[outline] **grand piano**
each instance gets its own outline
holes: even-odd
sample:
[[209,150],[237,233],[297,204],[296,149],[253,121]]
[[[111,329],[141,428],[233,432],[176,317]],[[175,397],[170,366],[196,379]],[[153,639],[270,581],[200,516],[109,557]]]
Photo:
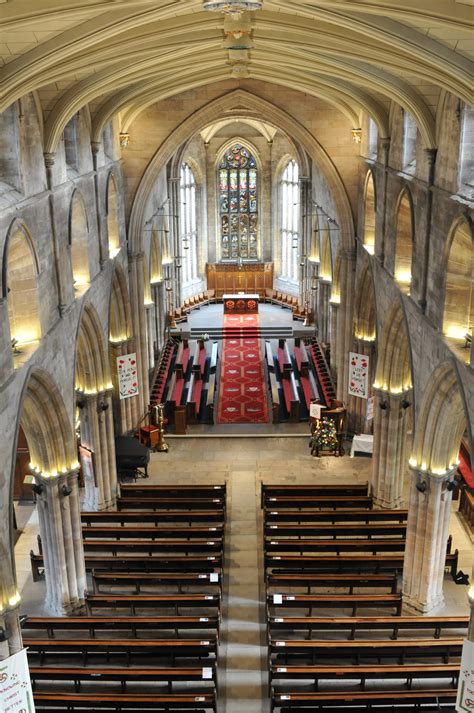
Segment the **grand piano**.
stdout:
[[150,450],[133,437],[127,436],[122,436],[115,439],[117,473],[119,478],[126,477],[131,477],[135,479],[139,477],[148,478],[148,473],[147,469],[150,458]]

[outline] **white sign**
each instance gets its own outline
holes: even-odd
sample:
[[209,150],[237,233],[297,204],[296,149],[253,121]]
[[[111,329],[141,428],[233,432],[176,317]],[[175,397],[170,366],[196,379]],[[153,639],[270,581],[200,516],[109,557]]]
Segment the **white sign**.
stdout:
[[136,358],[136,354],[134,353],[117,357],[117,368],[120,399],[126,399],[138,395],[138,371]]
[[465,640],[463,644],[462,656],[456,706],[456,711],[464,713],[472,713],[474,710],[474,642]]
[[310,404],[310,417],[319,420],[321,416],[321,412],[322,406],[318,404]]
[[367,399],[366,410],[366,420],[369,421],[373,420],[374,414],[374,399],[375,398],[371,397]]
[[349,352],[349,384],[348,393],[354,396],[366,399],[368,395],[368,381],[369,357],[365,355]]
[[0,662],[0,711],[3,713],[34,713],[35,709],[33,701],[33,697],[26,652],[26,649],[23,650]]

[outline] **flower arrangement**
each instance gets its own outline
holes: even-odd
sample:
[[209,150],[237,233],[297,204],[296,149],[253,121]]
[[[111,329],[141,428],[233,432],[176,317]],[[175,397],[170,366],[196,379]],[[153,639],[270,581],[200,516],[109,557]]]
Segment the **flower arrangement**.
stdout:
[[319,422],[311,438],[310,445],[311,451],[319,452],[321,450],[336,450],[338,446],[338,440],[337,433],[334,421],[332,419],[322,418]]

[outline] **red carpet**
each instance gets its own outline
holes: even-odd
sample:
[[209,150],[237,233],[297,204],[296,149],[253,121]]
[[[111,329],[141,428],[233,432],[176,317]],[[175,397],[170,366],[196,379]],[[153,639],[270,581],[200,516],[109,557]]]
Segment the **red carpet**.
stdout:
[[267,391],[261,349],[260,339],[254,336],[244,336],[247,330],[254,334],[259,325],[259,315],[224,315],[224,331],[242,329],[242,335],[223,340],[223,348],[221,360],[220,387],[217,419],[217,423],[268,423],[268,416]]

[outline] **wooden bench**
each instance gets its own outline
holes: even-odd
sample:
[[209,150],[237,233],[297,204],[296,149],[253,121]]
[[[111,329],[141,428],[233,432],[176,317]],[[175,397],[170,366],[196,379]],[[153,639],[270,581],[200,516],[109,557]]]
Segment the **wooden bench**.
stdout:
[[312,594],[267,594],[267,609],[273,609],[277,610],[282,608],[286,609],[290,608],[305,609],[309,610],[309,616],[313,616],[313,609],[338,608],[344,608],[351,609],[351,615],[355,616],[358,608],[393,608],[396,614],[400,616],[403,602],[401,593],[395,594],[371,594],[367,595],[359,594],[354,594],[334,595],[333,593],[328,595]]
[[271,538],[280,537],[331,537],[335,538],[350,537],[361,537],[369,538],[382,536],[391,538],[398,537],[404,538],[406,534],[406,523],[372,523],[368,524],[356,523],[349,524],[311,523],[302,524],[288,523],[280,524],[267,524],[264,529],[264,535]]
[[204,498],[226,497],[226,483],[216,485],[198,484],[194,485],[154,484],[147,485],[137,484],[122,484],[120,489],[122,496],[138,497],[145,497],[152,496],[157,498],[161,496],[165,498],[179,498],[187,500],[192,500]]
[[80,513],[82,522],[86,524],[109,523],[119,523],[123,525],[133,523],[141,524],[145,522],[152,522],[156,525],[163,524],[167,522],[172,523],[185,522],[190,526],[195,522],[203,523],[207,522],[212,523],[222,524],[225,518],[223,510],[191,511],[157,512],[154,510],[127,510],[124,509],[116,511],[89,511]]
[[217,656],[217,640],[211,638],[206,640],[194,639],[162,639],[158,640],[140,639],[50,639],[28,638],[23,641],[25,647],[29,649],[28,654],[33,665],[36,655],[40,660],[41,666],[46,658],[63,659],[68,655],[82,656],[82,666],[86,666],[89,656],[105,658],[108,662],[110,655],[126,656],[127,665],[131,664],[135,656],[145,655],[151,659],[162,658],[174,661],[181,658],[190,658],[199,659]]
[[137,526],[131,527],[127,525],[111,526],[107,526],[87,525],[82,527],[83,539],[90,539],[113,538],[117,539],[126,538],[135,538],[165,539],[208,540],[219,539],[223,541],[224,533],[224,528],[221,524],[217,527],[191,527],[181,526],[165,527],[161,526],[141,527]]
[[34,700],[36,711],[42,711],[61,710],[68,711],[77,709],[94,711],[101,708],[105,708],[123,713],[133,710],[179,711],[190,710],[194,713],[203,713],[210,710],[216,713],[216,696],[214,692],[194,694],[174,693],[160,695],[156,694],[116,694],[102,693],[98,694],[86,693],[67,693],[39,692],[34,694]]
[[[85,570],[104,569],[127,572],[140,570],[146,572],[151,572],[163,570],[180,572],[197,571],[210,572],[223,567],[223,557],[220,553],[213,555],[203,555],[161,556],[119,555],[112,557],[108,555],[93,555],[89,554],[85,556]],[[33,577],[33,581],[38,581],[44,574],[44,559],[42,554],[36,554],[30,550],[30,558]]]
[[[377,710],[384,713],[391,711],[395,713],[422,711],[426,713],[438,713],[445,710],[453,712],[453,705],[456,699],[456,689],[442,688],[418,690],[406,690],[400,689],[379,691],[335,692],[300,692],[292,690],[287,692],[271,691],[271,713],[277,709],[285,713],[299,713],[306,709],[311,711],[318,710],[324,711],[329,710],[333,713],[345,713],[349,711],[357,712]],[[419,708],[424,704],[429,704],[429,708]]]
[[[399,572],[403,571],[404,555],[391,554],[373,555],[353,555],[344,553],[343,555],[318,554],[312,555],[287,555],[283,556],[270,554],[265,556],[265,563],[266,573],[283,574],[287,571],[308,573],[312,572],[319,573],[327,572],[352,573],[369,573]],[[449,569],[453,579],[456,575],[458,563],[458,549],[446,555],[445,567]]]
[[397,589],[397,574],[311,574],[297,573],[299,574],[270,574],[267,578],[267,591],[274,589],[279,592],[285,587],[290,587],[293,589],[305,589],[309,594],[313,588],[329,587],[340,588],[349,588],[349,594],[353,593],[354,588],[387,589],[392,593],[396,593]]
[[221,497],[196,499],[190,501],[178,498],[170,499],[156,498],[152,496],[142,497],[127,497],[117,498],[117,509],[134,509],[161,510],[175,513],[178,511],[188,511],[193,513],[197,510],[214,511],[219,513],[219,520],[225,520],[225,499]]
[[361,495],[317,495],[313,496],[309,495],[297,495],[293,496],[289,495],[281,495],[277,496],[264,496],[264,506],[274,509],[296,508],[307,509],[311,508],[318,509],[336,509],[341,507],[349,509],[373,508],[373,502],[372,497]]
[[[143,668],[134,667],[130,668],[106,668],[94,666],[90,668],[68,667],[30,666],[29,670],[34,690],[38,691],[38,682],[69,681],[73,683],[75,691],[79,692],[82,682],[93,682],[97,684],[101,682],[119,682],[121,692],[127,692],[127,684],[163,682],[167,684],[168,692],[172,692],[173,683],[180,683],[184,684],[198,682],[205,687],[194,692],[198,694],[207,690],[217,690],[217,673],[215,663],[209,661],[209,666],[202,667],[179,667],[167,668],[163,667]],[[110,693],[109,687],[106,692]]]
[[93,552],[110,552],[114,557],[120,552],[147,552],[151,556],[160,553],[174,552],[186,555],[194,553],[212,554],[222,552],[223,548],[223,542],[221,538],[217,538],[212,540],[171,540],[171,539],[159,541],[147,539],[130,539],[112,540],[106,539],[90,540],[86,539],[83,544],[85,554]]
[[408,515],[408,510],[399,510],[359,509],[353,510],[347,509],[325,510],[319,510],[303,508],[297,510],[285,509],[281,510],[272,506],[265,508],[264,515],[265,524],[290,522],[291,523],[321,523],[326,522],[335,524],[340,523],[360,522],[366,524],[380,522],[391,522],[406,523]]
[[177,616],[179,608],[198,608],[206,612],[220,611],[221,599],[219,594],[178,594],[128,595],[106,594],[87,594],[85,601],[87,613],[91,615],[93,610],[106,608],[113,609],[119,609],[124,608],[128,609],[131,615],[135,614],[137,609],[161,609],[172,608]]
[[77,631],[88,631],[91,638],[95,638],[96,632],[109,631],[129,631],[135,638],[140,631],[146,631],[150,639],[150,631],[172,631],[177,638],[182,631],[195,631],[211,633],[219,640],[220,623],[217,615],[209,615],[205,617],[197,616],[119,616],[109,617],[105,616],[55,617],[28,617],[22,624],[22,630],[27,632],[38,631],[46,632],[49,638],[56,638],[58,632]]
[[265,484],[261,483],[261,504],[263,505],[266,498],[286,495],[297,496],[322,496],[341,495],[345,496],[349,495],[368,496],[368,482],[360,484],[335,484],[331,483],[321,484]]
[[143,588],[156,587],[166,587],[181,594],[183,586],[191,586],[218,591],[222,595],[222,579],[221,572],[207,573],[185,573],[159,572],[149,573],[133,572],[129,573],[100,571],[93,570],[92,575],[94,593],[100,593],[101,586],[116,587],[123,589],[132,588],[136,594],[140,594]]
[[[405,539],[388,539],[380,538],[365,539],[361,538],[352,540],[342,538],[330,540],[326,539],[281,539],[265,538],[264,549],[265,547],[265,555],[277,553],[288,553],[297,552],[301,554],[315,552],[334,552],[338,555],[342,552],[370,552],[374,554],[384,552],[404,552],[405,548]],[[88,545],[86,540],[84,546]]]
[[310,660],[314,666],[320,658],[322,663],[327,665],[331,659],[340,660],[346,660],[358,664],[368,659],[392,659],[398,661],[400,665],[404,664],[406,659],[421,657],[427,658],[440,659],[447,664],[452,656],[461,657],[463,638],[425,639],[413,639],[381,640],[377,639],[365,640],[318,640],[270,639],[268,644],[269,660],[277,662],[295,658],[299,659]]
[[444,617],[414,616],[380,617],[339,617],[335,618],[323,617],[317,617],[269,616],[267,622],[268,631],[273,637],[280,632],[288,632],[307,631],[310,639],[314,631],[335,631],[340,639],[342,632],[349,632],[349,639],[356,639],[356,633],[367,631],[382,631],[391,633],[391,639],[397,639],[399,631],[416,631],[417,638],[420,631],[432,632],[433,638],[440,638],[442,631],[446,629],[460,631],[466,631],[469,624],[469,616]]
[[301,680],[313,682],[317,688],[319,681],[326,680],[350,680],[359,682],[362,690],[365,690],[366,682],[370,680],[382,681],[392,679],[405,680],[407,686],[411,690],[413,679],[444,679],[451,678],[453,686],[457,685],[460,671],[460,664],[407,664],[403,666],[395,665],[367,665],[361,664],[357,666],[287,666],[271,665],[269,674],[270,686],[276,681]]

